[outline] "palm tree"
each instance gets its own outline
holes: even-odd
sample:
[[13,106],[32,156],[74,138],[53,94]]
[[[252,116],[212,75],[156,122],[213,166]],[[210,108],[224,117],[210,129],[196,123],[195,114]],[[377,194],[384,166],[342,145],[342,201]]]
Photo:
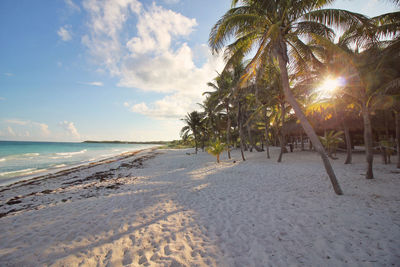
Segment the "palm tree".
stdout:
[[343,91],[346,96],[352,99],[352,103],[361,111],[364,127],[364,141],[366,153],[367,168],[366,177],[368,179],[373,179],[373,146],[372,131],[371,114],[379,109],[387,109],[390,102],[382,89],[382,84],[391,77],[391,70],[386,67],[381,60],[381,49],[375,45],[361,52],[360,53],[357,47],[353,50],[348,47],[342,50],[341,56],[347,58],[351,66],[347,78],[346,76],[347,83]]
[[222,73],[218,74],[218,76],[214,78],[214,81],[206,84],[215,90],[211,92],[208,91],[203,93],[203,95],[207,95],[215,101],[216,106],[215,108],[219,111],[225,108],[226,122],[226,142],[227,146],[228,158],[231,159],[230,151],[231,137],[232,118],[234,114],[232,108],[234,96],[233,92],[233,88],[235,87],[243,73],[244,68],[243,64],[240,62],[233,66],[225,68]]
[[203,122],[203,118],[202,114],[196,111],[192,111],[192,112],[187,114],[184,119],[182,119],[187,125],[182,128],[181,131],[181,136],[186,136],[186,137],[190,135],[190,133],[193,135],[195,143],[195,152],[197,155],[198,149],[198,143],[200,139],[200,134]]
[[341,131],[336,132],[332,130],[333,131],[325,132],[324,136],[321,136],[320,138],[322,143],[326,148],[328,152],[328,157],[329,155],[332,159],[333,157],[333,155],[331,155],[335,152],[336,154],[336,150],[339,143],[343,141],[341,137],[340,136],[344,133]]
[[216,156],[217,162],[218,163],[220,163],[220,155],[225,149],[225,144],[221,143],[222,142],[218,139],[213,143],[211,144],[207,150],[207,152],[215,156]]
[[308,121],[301,107],[295,98],[289,84],[289,76],[287,66],[289,62],[288,51],[288,46],[302,58],[311,62],[317,60],[302,40],[301,36],[321,35],[328,37],[333,36],[333,31],[321,23],[307,19],[316,17],[331,18],[330,21],[351,24],[355,21],[368,20],[363,15],[341,10],[318,10],[313,14],[308,13],[319,8],[332,1],[314,0],[241,0],[239,6],[239,0],[233,0],[231,9],[227,11],[211,30],[209,43],[214,52],[220,51],[231,37],[235,38],[234,42],[227,46],[226,53],[228,60],[228,64],[233,64],[256,48],[256,53],[246,68],[248,75],[244,78],[249,79],[256,75],[256,70],[268,57],[273,56],[279,64],[282,88],[286,99],[293,109],[303,128],[322,158],[325,168],[333,186],[335,192],[339,195],[343,194],[327,155],[314,130]]
[[[374,17],[369,20],[360,17],[360,21],[354,21],[340,38],[338,46],[342,49],[338,52],[340,56],[348,60],[348,66],[353,66],[353,71],[352,75],[348,77],[349,81],[348,89],[346,93],[354,98],[354,102],[360,107],[364,125],[364,142],[366,150],[367,169],[366,178],[370,179],[374,178],[373,171],[373,151],[372,128],[370,116],[381,104],[385,100],[384,93],[381,87],[385,80],[391,79],[390,71],[384,66],[388,59],[392,60],[394,56],[398,58],[398,52],[400,48],[400,12],[394,12]],[[330,17],[316,11],[311,13],[310,18],[320,22],[330,20]],[[398,7],[400,4],[399,0],[392,0]],[[389,40],[382,41],[382,38],[389,38]],[[382,50],[382,46],[387,48]],[[353,49],[349,48],[353,45]]]

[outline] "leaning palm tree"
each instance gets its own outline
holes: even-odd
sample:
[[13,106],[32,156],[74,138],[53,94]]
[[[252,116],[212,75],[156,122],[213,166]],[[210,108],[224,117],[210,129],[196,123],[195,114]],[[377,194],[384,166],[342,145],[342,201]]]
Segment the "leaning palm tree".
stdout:
[[[317,0],[233,0],[231,9],[227,11],[211,30],[209,43],[214,52],[219,52],[232,37],[236,40],[227,46],[225,53],[228,65],[233,64],[255,49],[255,54],[246,68],[247,75],[244,80],[248,80],[256,75],[258,69],[266,59],[273,57],[279,64],[282,88],[287,102],[291,105],[304,130],[314,145],[321,157],[336,194],[341,195],[342,191],[326,153],[314,130],[308,121],[301,107],[295,98],[289,84],[289,75],[287,67],[289,62],[288,51],[288,46],[299,55],[298,60],[305,62],[314,62],[318,61],[311,51],[300,37],[308,37],[314,35],[333,36],[333,32],[330,28],[315,20],[323,18],[329,24],[351,25],[356,22],[367,21],[366,17],[362,15],[343,10],[317,10],[334,1]],[[302,66],[308,66],[304,62]]]
[[196,111],[192,111],[192,112],[187,114],[184,119],[182,119],[187,125],[184,126],[181,130],[181,136],[189,136],[191,132],[192,136],[193,135],[195,143],[195,152],[197,155],[198,149],[198,145],[200,138],[200,134],[203,124],[203,119],[202,114]]

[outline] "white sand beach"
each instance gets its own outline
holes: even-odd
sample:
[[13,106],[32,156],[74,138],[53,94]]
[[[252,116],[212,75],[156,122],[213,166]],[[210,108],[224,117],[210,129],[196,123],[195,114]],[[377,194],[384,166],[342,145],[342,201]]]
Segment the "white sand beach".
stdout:
[[0,188],[0,266],[400,266],[400,173],[394,164],[384,166],[376,155],[374,168],[376,180],[365,180],[365,157],[362,153],[353,155],[353,165],[343,165],[343,154],[332,163],[344,193],[342,197],[334,194],[320,159],[316,153],[305,151],[284,154],[283,163],[276,163],[278,148],[272,148],[272,158],[267,160],[265,152],[246,153],[248,160],[241,162],[239,151],[233,151],[233,160],[228,160],[225,152],[218,165],[214,158],[205,152],[187,155],[194,149],[176,150],[146,150],[131,157],[86,168],[79,168],[61,175],[29,181]]

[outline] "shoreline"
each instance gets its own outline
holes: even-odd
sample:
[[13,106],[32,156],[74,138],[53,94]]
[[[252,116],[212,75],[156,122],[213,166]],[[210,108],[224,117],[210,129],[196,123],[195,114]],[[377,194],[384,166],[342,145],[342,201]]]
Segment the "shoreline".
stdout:
[[[9,185],[0,188],[0,215],[0,219],[21,212],[36,210],[40,209],[40,205],[32,204],[22,205],[25,200],[30,198],[35,201],[33,198],[40,196],[57,193],[70,187],[76,187],[76,194],[80,194],[81,188],[86,189],[90,187],[111,189],[117,189],[120,184],[118,180],[120,176],[114,178],[114,174],[120,169],[129,168],[142,168],[143,162],[154,157],[160,153],[156,151],[160,148],[156,146],[135,151],[122,153],[113,157],[63,170],[55,173],[40,176],[27,180],[19,181]],[[48,204],[59,202],[60,199],[53,199]],[[62,199],[62,203],[68,201],[67,199]],[[14,191],[20,191],[20,194],[15,194]]]
[[38,180],[43,179],[54,178],[51,176],[58,176],[66,174],[70,171],[77,171],[85,167],[89,168],[98,165],[107,163],[114,161],[121,160],[135,155],[143,151],[148,150],[154,150],[160,147],[160,145],[137,150],[125,152],[112,156],[90,162],[90,161],[82,163],[75,164],[58,168],[48,170],[44,170],[43,172],[35,174],[31,174],[23,176],[13,177],[7,181],[2,183],[0,179],[0,193],[7,187],[26,182],[33,180]]

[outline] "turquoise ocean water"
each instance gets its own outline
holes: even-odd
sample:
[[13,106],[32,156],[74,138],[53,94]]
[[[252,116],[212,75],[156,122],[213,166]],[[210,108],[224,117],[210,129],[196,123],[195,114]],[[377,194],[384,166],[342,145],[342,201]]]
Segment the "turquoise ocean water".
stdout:
[[8,141],[0,141],[0,186],[4,185],[33,176],[37,176],[42,174],[60,169],[96,161],[118,155],[125,152],[129,152],[156,146],[152,144],[118,144],[96,143],[75,143],[53,142],[30,142]]

